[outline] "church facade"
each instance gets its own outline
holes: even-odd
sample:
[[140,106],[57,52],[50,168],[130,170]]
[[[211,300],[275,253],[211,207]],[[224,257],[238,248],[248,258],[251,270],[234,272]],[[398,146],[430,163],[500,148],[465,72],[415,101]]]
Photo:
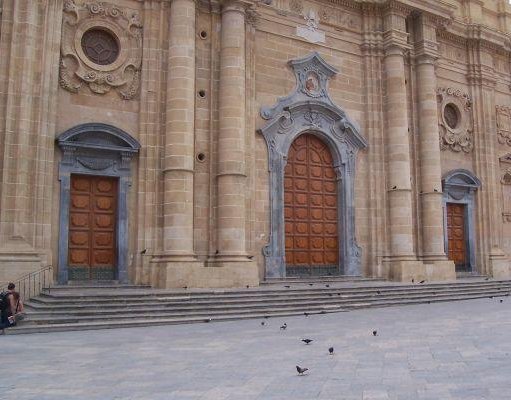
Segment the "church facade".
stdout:
[[511,7],[506,0],[109,0],[0,0],[0,284],[50,264],[59,284],[102,281],[149,284],[155,287],[226,287],[257,286],[262,280],[295,276],[341,275],[384,278],[398,281],[455,279],[457,273],[511,278]]

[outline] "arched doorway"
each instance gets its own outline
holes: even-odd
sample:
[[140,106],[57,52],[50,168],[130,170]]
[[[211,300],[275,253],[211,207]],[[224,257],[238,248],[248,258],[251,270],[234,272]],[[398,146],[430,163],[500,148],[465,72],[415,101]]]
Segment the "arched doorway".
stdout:
[[287,276],[337,274],[339,270],[338,203],[337,184],[332,155],[326,144],[322,140],[310,133],[296,137],[289,150],[284,175],[284,207],[285,229],[285,259]]

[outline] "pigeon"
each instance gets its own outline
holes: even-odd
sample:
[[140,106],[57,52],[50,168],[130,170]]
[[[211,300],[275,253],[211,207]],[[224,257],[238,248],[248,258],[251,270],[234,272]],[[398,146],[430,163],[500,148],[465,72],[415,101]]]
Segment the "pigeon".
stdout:
[[487,277],[486,276],[485,281],[488,281],[489,279],[489,277]]
[[219,254],[219,250],[216,250],[215,254]]
[[248,285],[246,285],[247,290],[250,286]]
[[280,325],[280,330],[285,330],[287,328],[287,324],[285,322],[281,327]]
[[268,316],[264,316],[265,319],[268,319],[270,317]]
[[377,294],[381,294],[381,291],[379,290],[376,291]]
[[297,372],[301,375],[303,375],[304,372],[308,371],[308,368],[303,368],[297,365],[296,368]]
[[331,286],[328,284],[326,284],[325,287],[329,288]]
[[147,249],[145,249],[141,251],[140,254],[144,255],[145,253],[146,255]]
[[210,318],[206,318],[208,319],[204,319],[204,322],[208,323],[212,321],[212,319]]
[[308,345],[314,340],[310,339],[307,338],[305,339],[300,340],[305,343],[307,345]]
[[414,279],[412,278],[411,282],[414,283]]
[[329,292],[328,296],[331,297],[334,295],[330,293]]
[[252,255],[247,257],[247,258],[251,260],[255,257]]
[[393,186],[392,188],[393,190],[397,189],[397,186]]
[[491,299],[493,299],[493,296],[488,297]]
[[307,317],[309,316],[309,313],[305,312],[304,311],[304,316]]
[[286,288],[290,288],[292,286],[288,285],[283,286]]
[[309,286],[313,286],[313,283],[309,283]]
[[186,289],[184,290],[188,289],[188,286],[183,286],[183,289]]
[[265,321],[262,321],[261,324],[261,326],[265,326]]
[[421,284],[425,283],[425,280],[422,280],[418,283]]
[[503,303],[503,301],[504,300],[500,299],[500,303]]
[[333,355],[334,353],[334,347],[330,347],[328,350],[330,355]]
[[378,334],[379,333],[375,330],[373,330],[372,334],[374,335],[372,336],[377,336]]
[[438,192],[438,190],[436,189],[434,189],[434,192]]

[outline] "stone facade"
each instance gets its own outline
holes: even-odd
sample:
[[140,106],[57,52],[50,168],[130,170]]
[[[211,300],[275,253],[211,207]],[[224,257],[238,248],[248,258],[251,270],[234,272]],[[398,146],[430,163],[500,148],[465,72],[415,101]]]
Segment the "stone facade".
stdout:
[[68,282],[69,177],[78,174],[119,178],[115,245],[118,280],[164,287],[202,287],[257,286],[264,278],[286,276],[283,182],[287,153],[293,139],[310,132],[329,146],[338,179],[339,273],[405,281],[454,279],[456,275],[448,234],[451,228],[450,206],[457,205],[463,212],[463,234],[459,242],[466,257],[465,271],[509,279],[511,270],[511,7],[506,0],[364,0],[222,0],[0,0],[0,284],[52,264],[56,280]]

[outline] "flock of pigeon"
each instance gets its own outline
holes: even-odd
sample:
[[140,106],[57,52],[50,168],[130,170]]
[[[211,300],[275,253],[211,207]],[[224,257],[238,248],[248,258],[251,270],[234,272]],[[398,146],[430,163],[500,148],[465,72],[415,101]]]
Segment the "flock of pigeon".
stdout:
[[[296,365],[296,369],[298,373],[298,375],[302,375],[307,371],[309,371],[309,369],[305,367],[303,367]],[[304,338],[300,340],[306,345],[311,345],[309,344],[313,342],[313,339],[308,338]],[[329,355],[334,355],[334,347],[332,346],[328,348]],[[282,323],[284,324],[280,326],[280,330],[285,331],[287,328],[287,323]],[[378,334],[377,330],[373,330],[372,333],[373,336],[378,336]],[[261,325],[262,326],[266,326],[266,322],[262,320]],[[308,314],[309,313],[305,312],[304,314],[307,318]]]

